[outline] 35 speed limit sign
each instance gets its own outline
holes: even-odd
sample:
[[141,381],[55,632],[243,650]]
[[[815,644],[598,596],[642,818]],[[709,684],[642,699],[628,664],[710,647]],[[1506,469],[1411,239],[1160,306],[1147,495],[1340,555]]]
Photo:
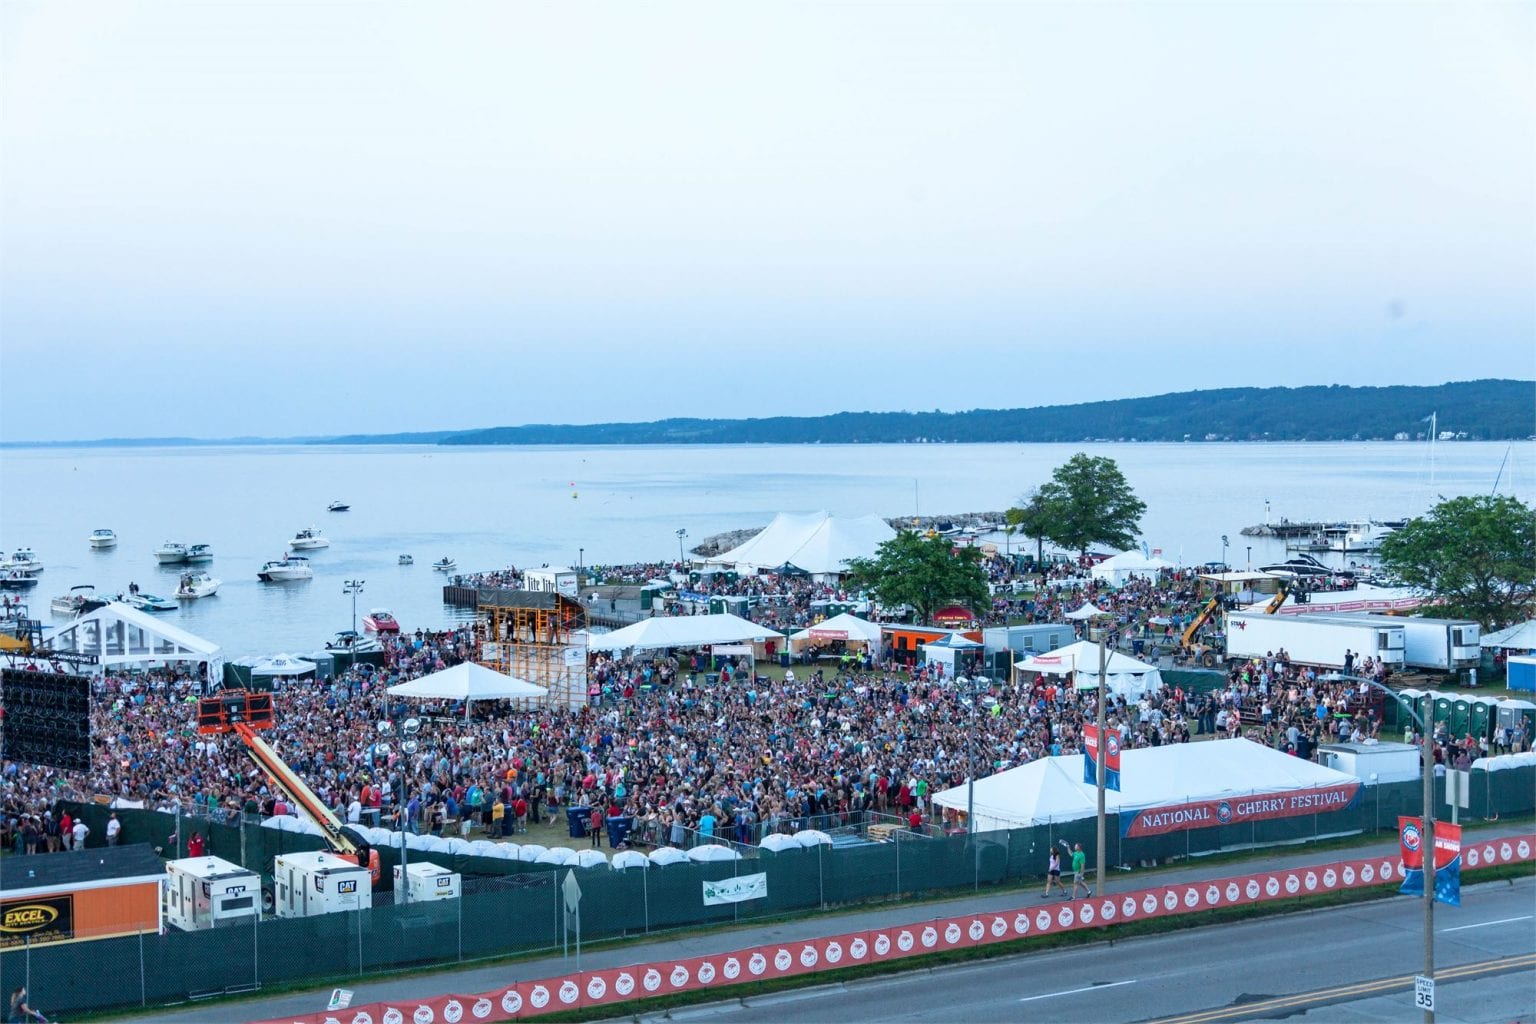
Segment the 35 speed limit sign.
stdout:
[[1415,1006],[1419,1009],[1433,1012],[1435,1008],[1435,982],[1433,978],[1424,976],[1415,976]]

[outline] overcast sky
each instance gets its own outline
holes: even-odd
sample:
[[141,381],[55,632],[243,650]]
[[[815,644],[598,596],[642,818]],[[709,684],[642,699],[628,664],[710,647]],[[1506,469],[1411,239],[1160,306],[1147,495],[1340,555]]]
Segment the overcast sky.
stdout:
[[0,102],[0,436],[7,440],[162,435],[279,435],[640,419],[1034,405],[1233,385],[1433,383],[1484,376],[1536,377],[1536,8],[1528,4],[643,4],[7,3]]

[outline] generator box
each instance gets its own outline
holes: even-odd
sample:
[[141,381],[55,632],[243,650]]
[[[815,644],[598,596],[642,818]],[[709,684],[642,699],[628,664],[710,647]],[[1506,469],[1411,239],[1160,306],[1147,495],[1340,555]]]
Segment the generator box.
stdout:
[[[461,878],[460,874],[427,862],[394,866],[394,884],[397,902],[415,903],[438,900],[456,899],[461,896]],[[402,901],[401,892],[403,887],[405,891]]]
[[209,856],[173,860],[166,863],[167,876],[164,891],[165,920],[168,924],[184,931],[204,930],[227,925],[260,916],[261,880],[257,874],[221,858]]
[[281,855],[274,860],[275,911],[278,917],[306,917],[372,908],[371,876],[367,868],[327,852],[304,852]]

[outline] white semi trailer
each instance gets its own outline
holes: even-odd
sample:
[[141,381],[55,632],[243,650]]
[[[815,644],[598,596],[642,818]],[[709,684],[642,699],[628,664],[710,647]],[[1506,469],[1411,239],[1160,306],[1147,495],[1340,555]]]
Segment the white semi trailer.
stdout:
[[[1346,652],[1353,652],[1355,669],[1368,657],[1399,671],[1404,665],[1406,634],[1401,620],[1383,617],[1342,614],[1269,615],[1262,612],[1230,612],[1227,617],[1227,658],[1231,660],[1259,658],[1284,650],[1294,663],[1339,669],[1343,667]],[[1387,622],[1366,621],[1387,618]]]

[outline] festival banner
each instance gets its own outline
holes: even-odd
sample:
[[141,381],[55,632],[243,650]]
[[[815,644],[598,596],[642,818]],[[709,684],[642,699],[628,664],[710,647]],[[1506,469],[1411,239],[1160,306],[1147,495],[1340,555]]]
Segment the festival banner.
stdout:
[[766,898],[768,894],[767,876],[766,872],[702,882],[703,902],[705,906],[737,903]]
[[[1121,760],[1120,736],[1117,730],[1107,729],[1105,760],[1106,769],[1105,788],[1117,792],[1121,790],[1120,778]],[[1087,723],[1084,727],[1084,783],[1097,787],[1096,764],[1098,756],[1098,742],[1097,725]]]
[[1164,834],[1186,829],[1216,827],[1247,822],[1345,810],[1353,806],[1359,798],[1362,783],[1351,782],[1291,792],[1263,793],[1246,796],[1193,802],[1149,808],[1131,813],[1121,811],[1121,837],[1130,838]]
[[[1439,902],[1455,906],[1460,906],[1461,832],[1460,826],[1437,821],[1434,825],[1434,898]],[[1403,894],[1423,896],[1424,891],[1424,856],[1421,818],[1416,817],[1400,817],[1399,822],[1402,883],[1400,890]]]

